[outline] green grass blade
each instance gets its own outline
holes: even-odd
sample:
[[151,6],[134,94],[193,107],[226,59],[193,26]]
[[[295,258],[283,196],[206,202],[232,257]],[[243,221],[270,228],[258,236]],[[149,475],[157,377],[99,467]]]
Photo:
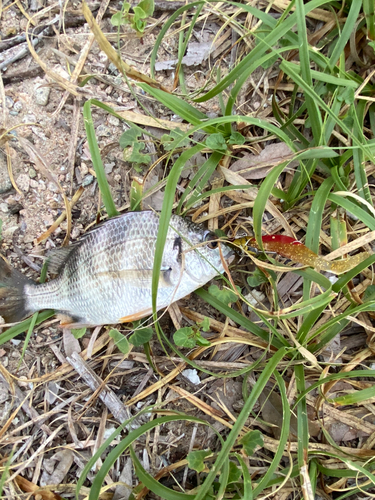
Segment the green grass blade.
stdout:
[[156,310],[157,294],[162,258],[172,210],[177,183],[185,163],[195,154],[201,151],[204,147],[204,145],[197,145],[182,153],[173,166],[169,174],[165,190],[163,203],[160,218],[159,228],[156,243],[154,263],[152,279],[152,305],[154,313],[154,319],[157,320]]
[[283,418],[279,443],[277,450],[265,474],[254,489],[253,495],[256,499],[265,488],[269,487],[269,483],[278,466],[280,465],[289,436],[290,432],[290,423],[291,415],[290,406],[286,394],[286,389],[284,381],[278,372],[275,369],[274,374],[280,390],[280,395],[282,400]]
[[138,86],[158,100],[161,103],[167,107],[176,114],[193,125],[199,125],[202,130],[211,134],[219,131],[214,127],[208,126],[204,123],[209,117],[195,108],[182,99],[172,94],[169,94],[159,89],[154,88],[144,83],[138,83]]
[[[28,330],[34,317],[32,317],[25,320],[20,323],[9,328],[4,332],[0,334],[0,346],[24,332]],[[38,317],[36,321],[35,325],[38,325],[55,315],[55,311],[51,310],[46,310],[38,313]]]
[[[216,168],[220,161],[224,157],[223,153],[214,152],[203,165],[202,165],[186,187],[184,192],[181,197],[177,209],[176,213],[181,213],[183,204],[187,198],[188,202],[186,203],[185,210],[194,205],[202,196],[202,192],[206,184]],[[189,195],[191,195],[189,199],[188,200]]]
[[223,303],[210,294],[205,290],[201,288],[194,292],[212,306],[221,312],[241,326],[268,343],[271,340],[271,345],[278,349],[284,346],[289,346],[287,340],[282,338],[278,339],[277,338],[271,339],[270,335],[268,331],[262,329],[254,323],[238,312]]
[[115,206],[110,189],[105,173],[100,153],[95,134],[94,126],[91,111],[91,101],[89,100],[84,103],[83,112],[85,128],[90,151],[94,168],[97,178],[98,184],[108,216],[111,217],[118,215],[118,212]]
[[337,41],[334,49],[329,60],[331,68],[335,66],[341,55],[344,51],[346,45],[355,29],[356,24],[358,19],[358,15],[361,9],[362,5],[362,1],[352,1],[351,4],[348,16],[347,15],[346,21],[342,30],[339,37],[337,37]]
[[336,193],[332,193],[328,196],[328,200],[342,207],[354,215],[368,226],[370,230],[375,230],[375,218],[357,205],[349,200],[345,196],[334,194]]
[[[312,87],[312,78],[310,68],[309,47],[308,43],[304,7],[303,0],[296,0],[296,13],[299,47],[299,51],[301,70],[301,75],[307,86]],[[305,94],[305,99],[308,115],[310,119],[315,145],[320,145],[322,137],[322,121],[320,111],[314,99],[309,94]]]
[[[102,465],[98,471],[92,484],[90,491],[89,500],[97,500],[99,497],[102,485],[106,476],[113,465],[120,455],[126,451],[133,442],[145,433],[158,426],[173,421],[183,420],[193,422],[201,423],[207,425],[207,423],[197,418],[183,415],[171,415],[157,418],[133,430],[114,448],[110,451]],[[76,499],[78,500],[80,490],[87,475],[91,468],[96,462],[101,455],[108,447],[113,440],[121,431],[125,427],[128,422],[125,422],[122,426],[117,429],[102,445],[86,465],[77,484],[76,493]]]
[[278,364],[285,355],[287,350],[284,348],[279,349],[267,363],[254,386],[249,397],[245,402],[244,406],[240,413],[221,450],[219,453],[214,465],[208,474],[203,484],[199,489],[197,494],[194,500],[204,500],[209,492],[212,484],[227,458],[239,435],[250,413],[269,379],[277,368]]
[[164,500],[195,500],[195,495],[191,495],[174,490],[172,490],[159,482],[152,477],[149,473],[145,471],[140,462],[132,447],[130,447],[130,453],[136,473],[140,481],[151,491],[160,498]]
[[[291,30],[296,23],[296,14],[294,13],[287,17],[283,22],[278,25],[262,40],[260,40],[258,45],[246,56],[242,60],[237,66],[212,89],[203,96],[196,99],[196,102],[204,102],[214,97],[218,94],[226,90],[229,85],[242,76],[249,66],[259,59],[272,47],[278,43],[281,38],[289,31]],[[326,0],[313,0],[304,6],[304,11],[305,15],[312,10],[326,3]],[[258,10],[246,5],[238,4],[233,1],[233,4],[243,9],[256,15],[255,11]]]

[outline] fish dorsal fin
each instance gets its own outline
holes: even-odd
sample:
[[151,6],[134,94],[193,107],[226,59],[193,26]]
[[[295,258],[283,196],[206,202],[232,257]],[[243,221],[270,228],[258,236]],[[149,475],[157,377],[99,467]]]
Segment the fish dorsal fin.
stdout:
[[50,252],[47,257],[47,268],[49,273],[55,274],[59,274],[66,262],[70,255],[76,247],[74,244],[67,247],[63,247],[55,249]]

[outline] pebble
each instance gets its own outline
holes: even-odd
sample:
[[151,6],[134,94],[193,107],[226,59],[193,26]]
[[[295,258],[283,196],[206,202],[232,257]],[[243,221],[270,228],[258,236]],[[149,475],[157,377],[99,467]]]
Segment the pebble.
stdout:
[[87,174],[82,181],[82,186],[85,187],[86,187],[92,183],[94,179],[94,176],[90,174]]
[[24,192],[28,192],[29,191],[30,183],[30,179],[28,175],[26,174],[20,174],[17,179],[16,182],[16,183],[20,190]]
[[5,102],[6,106],[8,109],[12,108],[14,104],[14,100],[9,96],[6,96],[5,98]]
[[110,115],[108,118],[108,122],[109,124],[114,126],[118,126],[120,125],[120,121],[117,117]]
[[112,130],[107,126],[103,124],[97,127],[96,132],[99,138],[100,137],[110,137],[114,134],[112,134]]
[[104,166],[105,173],[108,174],[112,173],[113,169],[115,165],[115,162],[110,162],[112,163],[105,163]]
[[26,114],[23,119],[23,122],[26,123],[36,123],[36,118],[34,114]]
[[16,226],[12,226],[8,227],[3,231],[2,230],[2,235],[5,237],[12,237],[15,231],[17,231],[17,229],[19,229],[17,225]]
[[18,101],[14,103],[13,107],[14,111],[16,111],[18,113],[22,110],[23,106],[21,102],[19,101]]
[[28,173],[30,178],[33,179],[35,178],[37,174],[36,173],[35,169],[31,167],[32,168],[30,168]]
[[7,171],[6,172],[5,170],[3,175],[0,175],[0,194],[5,193],[12,189],[12,184],[9,178]]
[[119,74],[119,72],[116,66],[114,65],[116,64],[110,63],[108,67],[108,71],[113,74]]
[[[259,303],[263,303],[266,298],[265,294],[258,290],[254,289],[249,293],[243,296],[244,297],[248,303],[252,305],[254,307],[259,307]],[[251,307],[248,307],[249,311],[251,311]]]
[[88,174],[89,170],[87,166],[84,162],[81,162],[80,168],[80,172],[83,178],[86,174]]
[[37,87],[34,92],[35,98],[35,102],[40,106],[46,106],[48,103],[51,89],[49,88],[51,87],[47,87],[43,86],[45,87]]
[[47,188],[50,192],[51,191],[55,193],[58,193],[59,191],[59,189],[57,185],[53,182],[48,182]]
[[9,114],[12,116],[17,116],[19,113],[17,111],[11,110],[10,112],[9,110]]
[[7,203],[0,203],[0,211],[4,213],[7,213],[9,209],[8,210],[8,206]]

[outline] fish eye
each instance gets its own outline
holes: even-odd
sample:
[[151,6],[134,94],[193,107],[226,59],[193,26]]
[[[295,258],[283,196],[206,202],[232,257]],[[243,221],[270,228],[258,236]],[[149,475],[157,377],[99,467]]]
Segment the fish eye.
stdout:
[[207,231],[204,235],[204,241],[207,242],[207,246],[211,249],[215,249],[218,247],[218,243],[216,234],[210,231]]

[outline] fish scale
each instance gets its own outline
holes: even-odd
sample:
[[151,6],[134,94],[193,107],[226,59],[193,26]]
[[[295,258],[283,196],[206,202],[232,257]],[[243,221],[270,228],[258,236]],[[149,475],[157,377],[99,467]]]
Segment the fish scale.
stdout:
[[[23,316],[44,309],[53,309],[69,317],[74,322],[90,325],[113,324],[120,322],[132,321],[148,315],[152,312],[152,301],[151,286],[157,235],[159,227],[159,215],[150,211],[143,212],[131,212],[109,220],[94,229],[77,242],[56,252],[51,257],[51,265],[58,262],[60,271],[57,278],[44,284],[22,283],[22,296],[15,296],[17,288],[8,289],[8,305],[21,309],[20,301],[23,300],[22,305]],[[182,217],[172,215],[163,253],[157,298],[157,309],[165,308],[173,302],[185,296],[206,283],[218,274],[224,272],[222,257],[228,261],[232,259],[233,252],[227,245],[220,243],[221,253],[214,234]],[[4,290],[0,295],[0,314],[6,318],[6,301]],[[8,318],[14,319],[16,312],[9,313]]]

